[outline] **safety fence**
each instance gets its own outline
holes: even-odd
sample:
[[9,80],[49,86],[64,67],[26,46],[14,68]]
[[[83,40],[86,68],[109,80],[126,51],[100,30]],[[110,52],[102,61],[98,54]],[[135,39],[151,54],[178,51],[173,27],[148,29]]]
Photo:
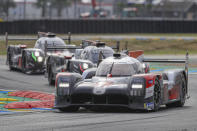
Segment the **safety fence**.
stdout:
[[21,21],[3,22],[0,23],[0,34],[5,34],[5,32],[9,32],[9,34],[34,34],[38,32],[39,31],[49,32],[60,33],[66,33],[70,32],[78,34],[97,33],[151,33],[196,33],[197,31],[197,21],[179,20],[140,20],[134,19],[136,20],[128,19],[120,19],[122,20],[115,19],[109,20],[111,19],[102,19],[98,20],[92,19],[80,19],[76,20],[25,20]]

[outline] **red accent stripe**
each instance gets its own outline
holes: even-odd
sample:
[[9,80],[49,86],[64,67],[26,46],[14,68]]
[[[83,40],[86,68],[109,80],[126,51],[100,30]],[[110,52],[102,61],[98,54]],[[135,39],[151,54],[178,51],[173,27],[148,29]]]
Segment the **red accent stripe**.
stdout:
[[23,58],[19,57],[18,61],[18,65],[21,69],[22,65],[22,59]]
[[134,58],[138,58],[140,56],[144,54],[144,51],[140,50],[136,51],[129,51],[129,56]]
[[170,100],[177,99],[179,94],[179,90],[178,86],[176,86],[172,88],[169,92],[169,96]]
[[83,69],[80,64],[80,69],[83,73],[84,71]]

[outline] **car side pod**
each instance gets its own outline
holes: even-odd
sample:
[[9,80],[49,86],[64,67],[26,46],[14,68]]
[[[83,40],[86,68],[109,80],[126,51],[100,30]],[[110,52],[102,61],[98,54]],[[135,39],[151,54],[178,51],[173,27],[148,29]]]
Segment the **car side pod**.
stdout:
[[131,85],[130,96],[135,99],[134,100],[133,103],[139,103],[140,101],[140,105],[143,105],[143,107],[140,107],[141,109],[157,111],[159,109],[161,102],[162,93],[161,92],[161,88],[162,76],[157,74],[140,74],[138,75],[134,75],[132,81],[131,80]]

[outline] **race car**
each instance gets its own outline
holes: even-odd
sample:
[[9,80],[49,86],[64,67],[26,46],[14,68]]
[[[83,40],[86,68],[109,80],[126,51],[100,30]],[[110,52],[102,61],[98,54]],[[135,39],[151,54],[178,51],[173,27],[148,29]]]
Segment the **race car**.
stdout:
[[[38,73],[44,73],[45,69],[45,59],[47,56],[55,54],[58,51],[54,50],[46,50],[46,47],[50,48],[57,47],[64,47],[69,48],[74,46],[72,45],[66,45],[64,41],[60,38],[51,33],[46,33],[41,35],[43,36],[39,38],[36,42],[34,48],[27,48],[27,46],[25,45],[9,45],[7,48],[7,60],[6,64],[9,65],[10,70],[17,69],[21,70],[25,73],[27,74]],[[71,52],[71,50],[61,50],[62,53],[69,52]],[[18,40],[23,40],[21,39],[16,39]],[[58,54],[60,51],[59,49]],[[15,39],[11,39],[14,40],[16,40]],[[71,39],[66,39],[69,40]]]
[[7,64],[9,65],[9,69],[12,70],[16,69],[23,70],[21,71],[28,74],[35,73],[44,73],[44,52],[42,50],[34,48],[25,48],[28,46],[24,45],[9,45],[7,49]]
[[73,72],[81,74],[86,70],[91,68],[98,67],[96,66],[100,63],[99,59],[101,56],[103,60],[104,59],[108,57],[113,56],[114,51],[113,50],[111,47],[107,46],[102,42],[85,40],[83,41],[82,42],[82,49],[76,49],[76,51],[74,57],[72,57],[72,55],[68,53],[66,54],[62,54],[49,56],[46,61],[46,68],[45,77],[48,78],[49,85],[53,85],[55,82],[55,80],[57,73],[62,72]]
[[[169,107],[178,106],[183,107],[188,94],[188,54],[186,59],[180,60],[154,59],[145,59],[141,62],[135,58],[124,55],[118,54],[114,54],[113,57],[107,58],[101,62],[96,71],[96,75],[90,79],[83,79],[83,73],[82,75],[74,73],[58,73],[56,80],[56,90],[55,103],[54,108],[58,109],[61,111],[77,111],[80,107],[84,107],[89,109],[93,108],[106,107],[125,107],[131,109],[137,109],[157,111],[161,105],[165,105]],[[146,66],[144,66],[144,62],[164,62],[181,63],[185,63],[185,69],[176,69],[166,70],[162,72],[152,73],[146,72]]]

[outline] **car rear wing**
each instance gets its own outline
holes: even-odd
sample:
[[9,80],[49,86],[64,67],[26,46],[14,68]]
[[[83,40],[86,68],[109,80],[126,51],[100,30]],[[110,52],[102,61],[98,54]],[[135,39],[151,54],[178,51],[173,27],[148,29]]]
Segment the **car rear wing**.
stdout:
[[66,49],[81,49],[81,46],[62,46],[64,47],[58,46],[60,47],[56,46],[58,47],[48,47],[46,48],[48,52],[49,51],[61,50]]
[[79,46],[71,45],[62,46],[48,47],[47,44],[48,46],[47,41],[45,41],[45,48],[43,49],[45,49],[44,53],[45,51],[45,56],[47,56],[47,52],[50,51],[57,51],[66,50],[66,49],[71,51],[69,52],[75,53],[76,48],[77,49],[81,49],[83,47]]
[[144,62],[159,63],[181,63],[185,64],[185,70],[188,71],[189,57],[189,53],[187,52],[185,56],[185,59],[152,59],[144,58],[143,61]]
[[[42,32],[38,32],[37,37],[37,38],[34,37],[30,38],[26,37],[28,38],[17,38],[15,37],[9,38],[8,33],[7,31],[5,34],[5,43],[7,48],[8,46],[8,41],[30,41],[35,40],[35,41],[42,37],[47,37],[48,35],[48,37],[52,36],[50,37],[55,36],[55,34],[48,32],[50,33]],[[72,33],[68,32],[68,38],[62,38],[60,39],[67,40],[69,45],[70,43],[71,45],[71,34]]]
[[[101,42],[98,40],[94,41],[90,40],[82,40],[82,46],[81,44],[82,48],[84,48],[88,46],[104,46],[107,45],[103,42]],[[110,47],[118,52],[119,52],[120,48],[120,43],[118,40],[115,46],[108,46]]]
[[119,52],[120,50],[120,41],[117,41],[117,42],[115,46],[111,46],[112,49],[116,50],[116,52]]
[[143,62],[158,63],[180,63],[185,64],[185,71],[186,75],[187,89],[188,87],[188,78],[189,68],[188,70],[189,66],[189,53],[187,52],[185,56],[185,59],[146,59],[146,57],[143,61]]
[[[38,32],[38,38],[45,37],[52,37],[57,36],[53,33],[49,32],[45,33],[47,32]],[[68,32],[68,38],[62,38],[60,39],[67,40],[69,45],[70,43],[71,45],[71,32]]]

